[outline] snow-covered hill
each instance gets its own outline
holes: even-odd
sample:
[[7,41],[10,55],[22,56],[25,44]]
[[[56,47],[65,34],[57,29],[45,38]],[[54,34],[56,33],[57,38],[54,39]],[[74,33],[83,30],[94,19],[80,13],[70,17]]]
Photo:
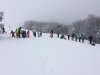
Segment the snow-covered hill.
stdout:
[[62,40],[58,38],[57,37],[55,33],[54,38],[50,39],[48,32],[47,34],[45,33],[44,32],[43,37],[33,37],[32,34],[32,32],[30,38],[12,38],[10,34],[10,30],[14,30],[16,29],[12,27],[8,28],[6,26],[6,29],[8,33],[6,34],[0,34],[0,75],[100,75],[100,45],[92,46],[89,43],[88,45],[88,41],[85,41],[85,43],[81,43],[69,40]]

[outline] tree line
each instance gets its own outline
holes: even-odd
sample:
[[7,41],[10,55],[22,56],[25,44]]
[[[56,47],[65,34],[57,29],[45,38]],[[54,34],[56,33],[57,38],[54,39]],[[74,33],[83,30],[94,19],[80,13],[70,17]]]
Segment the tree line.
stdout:
[[24,28],[30,30],[33,28],[34,28],[38,31],[45,33],[49,33],[51,30],[55,30],[54,31],[55,34],[58,30],[60,33],[61,34],[67,35],[70,34],[71,36],[71,33],[75,33],[73,34],[77,35],[81,34],[85,36],[85,39],[88,39],[88,36],[91,35],[93,36],[93,41],[97,43],[100,43],[100,17],[98,16],[94,16],[96,15],[93,14],[89,15],[86,19],[82,20],[78,20],[72,23],[72,25],[65,25],[60,23],[54,22],[40,22],[29,20],[24,22],[23,27]]
[[52,30],[55,32],[53,33],[57,33],[58,30],[61,34],[68,34],[68,27],[65,25],[60,23],[54,22],[40,22],[29,20],[30,21],[25,21],[22,28],[29,29],[27,30],[32,30],[32,28],[35,28],[35,30],[40,32],[47,33],[48,33]]

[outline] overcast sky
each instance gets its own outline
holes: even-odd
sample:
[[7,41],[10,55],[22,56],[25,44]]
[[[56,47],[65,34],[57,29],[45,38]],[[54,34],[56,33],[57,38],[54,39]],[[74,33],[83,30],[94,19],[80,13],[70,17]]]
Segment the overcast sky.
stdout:
[[100,16],[100,0],[0,0],[0,11],[4,11],[4,17],[5,15],[3,22],[11,24],[11,23],[16,24],[20,24],[24,22],[26,20],[32,20],[46,22],[52,22],[50,21],[58,22],[66,24],[70,24],[75,21],[77,20],[84,19],[90,14],[95,14],[96,16]]

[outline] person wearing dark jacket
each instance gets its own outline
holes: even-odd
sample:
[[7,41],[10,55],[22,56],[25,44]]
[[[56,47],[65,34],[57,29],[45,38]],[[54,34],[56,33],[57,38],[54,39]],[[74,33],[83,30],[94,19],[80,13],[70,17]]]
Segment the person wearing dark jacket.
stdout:
[[75,39],[76,43],[77,42],[77,38],[78,38],[76,34]]
[[4,33],[7,33],[5,30],[4,26],[2,29],[4,35]]
[[18,36],[20,39],[21,28],[20,26],[18,29]]
[[24,33],[24,38],[27,37],[26,32],[25,30]]
[[92,36],[90,34],[89,37],[90,45],[92,42]]
[[57,36],[59,39],[59,32],[57,30]]
[[72,42],[74,39],[75,34],[73,32],[72,37]]
[[24,38],[24,30],[20,33],[22,34],[22,38]]
[[84,43],[84,36],[82,34],[82,43]]
[[66,41],[66,37],[62,34],[60,38],[61,39],[65,39]]
[[68,37],[68,41],[70,37],[70,36],[69,34]]
[[53,30],[51,30],[50,35],[51,39],[53,36]]
[[61,39],[65,38],[64,37],[63,33],[60,38]]
[[36,31],[34,31],[34,35],[36,38]]

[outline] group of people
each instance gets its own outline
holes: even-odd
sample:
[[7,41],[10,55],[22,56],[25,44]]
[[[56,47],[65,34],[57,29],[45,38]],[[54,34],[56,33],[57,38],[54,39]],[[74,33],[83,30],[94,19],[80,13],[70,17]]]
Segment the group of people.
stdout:
[[[28,37],[29,39],[30,34],[29,29],[26,33],[26,30],[21,30],[22,27],[18,27],[20,28],[16,28],[15,33],[12,29],[10,34],[12,34],[12,37],[17,37],[20,38],[22,34],[22,38],[24,38]],[[16,33],[16,36],[15,35]]]
[[[26,33],[26,30],[22,30],[22,27],[18,27],[20,28],[16,28],[15,33],[12,29],[10,33],[11,35],[12,33],[12,37],[17,37],[20,38],[22,34],[22,38],[24,38],[28,37],[29,38],[30,37],[30,33],[29,29]],[[81,35],[83,34],[76,35],[73,33],[70,35],[66,35],[68,36],[68,40],[70,40],[70,36],[73,42],[75,39],[76,43],[78,39],[80,43],[82,41],[83,44],[84,42],[85,36]],[[92,36],[90,35],[89,34],[88,39],[90,43],[90,44],[94,45],[94,43],[92,41]],[[36,32],[34,28],[32,28],[32,32],[34,37],[36,37]],[[4,25],[2,28],[2,32],[3,34],[8,32],[5,31]],[[66,38],[64,34],[62,34],[60,38],[61,39],[65,39],[66,41]],[[50,33],[50,37],[53,38],[53,30],[51,30]],[[42,32],[37,32],[39,38],[40,37],[42,36]],[[59,38],[59,31],[57,31],[57,38]],[[15,35],[16,33],[16,36]]]
[[[80,43],[82,41],[83,44],[84,42],[85,36],[82,35],[84,34],[75,35],[74,32],[71,36],[73,41],[75,37],[75,41],[77,41],[78,38]],[[91,42],[89,43],[92,44],[92,36],[90,34],[87,39]],[[68,41],[70,37],[70,36],[69,34],[68,37]]]
[[[27,33],[26,30],[22,30],[22,27],[16,28],[16,31],[14,32],[12,29],[10,35],[11,33],[12,37],[15,37],[15,35],[16,33],[16,37],[17,37],[20,38],[22,34],[22,38],[24,38],[28,37],[29,39],[30,35],[30,31],[28,29]],[[36,32],[34,28],[32,28],[32,32],[34,37],[36,37]],[[38,37],[41,37],[42,36],[42,32],[38,32]]]
[[[60,38],[61,39],[65,39],[66,41],[66,38],[63,33]],[[53,35],[53,30],[51,30],[50,32],[50,36],[52,39]],[[59,31],[57,31],[57,36],[59,39]]]
[[[27,33],[26,30],[21,30],[22,27],[16,28],[16,31],[14,32],[12,29],[10,34],[12,34],[12,37],[15,37],[15,32],[16,33],[16,37],[19,37],[19,39],[21,34],[23,39],[24,38],[28,37],[29,39],[30,35],[30,31],[28,29]],[[81,34],[77,35],[76,36],[73,32],[71,35],[68,35],[68,40],[70,40],[70,36],[73,42],[75,38],[76,43],[78,38],[79,42],[83,41],[81,42],[84,43],[84,41],[85,37]],[[36,32],[34,28],[32,28],[32,32],[34,37],[36,37]],[[90,42],[90,44],[92,44],[92,36],[90,34],[88,38]],[[65,39],[66,41],[66,38],[64,34],[62,34],[60,38],[61,39]],[[53,30],[51,30],[50,33],[50,37],[53,38]],[[42,36],[42,32],[38,32],[38,37],[41,37]],[[57,36],[59,39],[59,31],[57,31]]]
[[76,35],[73,33],[70,35],[72,36],[68,35],[68,40],[69,40],[71,36],[72,38],[72,42],[74,39],[75,38],[76,43],[78,38],[79,42],[83,41],[81,42],[84,43],[84,38],[85,38],[82,34]]
[[[83,36],[83,34],[76,35],[73,33],[70,35],[66,35],[68,36],[68,40],[70,40],[70,36],[73,42],[75,39],[76,43],[79,39],[79,43],[80,42],[84,43],[85,36]],[[87,39],[88,39],[90,44],[92,45],[96,45],[95,44],[92,40],[92,36],[90,34]],[[64,34],[62,34],[60,38],[61,39],[65,39],[66,41],[66,38]],[[51,39],[53,36],[53,30],[51,30],[50,35]],[[57,36],[59,39],[59,31],[57,31]]]
[[[32,27],[32,32],[34,37],[36,37],[36,33],[35,29],[33,28]],[[38,33],[38,37],[41,37],[42,36],[42,32],[37,32]]]

